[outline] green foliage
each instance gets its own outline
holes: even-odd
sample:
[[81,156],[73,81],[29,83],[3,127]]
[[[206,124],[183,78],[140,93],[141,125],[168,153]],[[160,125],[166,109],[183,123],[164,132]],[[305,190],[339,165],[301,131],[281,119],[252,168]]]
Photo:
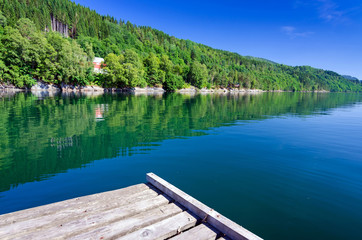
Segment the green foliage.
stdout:
[[164,84],[165,78],[165,71],[161,70],[160,67],[160,60],[155,54],[151,52],[148,57],[144,60],[145,70],[146,68],[146,80],[148,84],[152,86],[157,85],[162,85],[163,82]]
[[123,54],[118,55],[111,53],[105,57],[105,63],[104,71],[105,71],[104,78],[108,81],[106,81],[105,85],[121,87],[127,87],[144,86],[146,85],[145,81],[143,77],[142,64],[139,59],[137,54],[132,50],[128,50]]
[[6,26],[3,33],[0,37],[0,64],[1,68],[0,75],[0,80],[4,82],[12,83],[16,86],[21,87],[30,87],[36,82],[34,78],[48,82],[61,83],[61,82],[78,84],[82,85],[86,85],[89,81],[94,79],[92,72],[90,72],[91,66],[88,59],[95,55],[90,48],[87,55],[75,40],[63,38],[59,33],[51,32],[46,34],[38,30],[32,21],[28,19],[21,18],[16,23],[16,27]]
[[163,85],[166,91],[168,91],[172,92],[178,89],[184,88],[183,87],[185,83],[182,77],[178,75],[170,73],[169,73],[166,75],[166,79],[164,85]]
[[202,88],[206,87],[207,83],[208,74],[207,69],[205,65],[200,63],[196,61],[194,61],[191,66],[191,68],[189,74],[189,79],[190,83],[196,87],[201,88]]
[[55,76],[58,83],[62,82],[69,83],[77,83],[85,86],[88,82],[87,77],[87,72],[91,65],[87,60],[87,56],[85,52],[81,48],[74,40],[68,41],[70,40],[65,39],[56,33],[49,33],[47,36],[49,42],[54,44],[57,48],[56,52],[55,59],[58,63],[55,67],[57,72]]
[[117,24],[119,22],[112,17],[108,16],[101,16],[94,11],[67,0],[31,0],[33,1],[25,0],[4,0],[0,2],[0,10],[2,10],[3,14],[8,20],[9,25],[14,27],[18,19],[27,17],[33,21],[37,28],[42,30],[47,29],[51,30],[51,15],[58,21],[68,26],[69,28],[69,35],[75,37],[83,35],[100,38],[105,38],[109,36],[110,30],[110,26],[106,23],[108,22]]
[[[165,89],[172,90],[191,84],[199,88],[206,87],[226,87],[257,88],[265,90],[308,91],[326,90],[331,91],[362,91],[362,86],[360,81],[353,79],[347,79],[336,73],[306,66],[291,67],[260,58],[242,56],[238,54],[215,49],[187,40],[177,39],[158,30],[147,27],[134,25],[130,22],[118,21],[109,16],[102,16],[87,8],[76,4],[69,0],[1,0],[0,6],[0,64],[4,65],[0,71],[0,81],[9,81],[20,85],[25,84],[24,80],[14,79],[21,75],[29,75],[45,81],[59,83],[63,82],[81,84],[87,84],[93,82],[109,87],[158,86],[162,85]],[[92,74],[90,61],[95,57],[109,57],[111,53],[119,57],[118,61],[114,56],[108,58],[104,76]],[[52,19],[68,27],[68,34],[72,39],[65,39],[58,34],[50,33],[44,34],[44,30],[51,31]]]
[[2,14],[1,10],[0,12],[0,27],[4,27],[6,25],[7,21],[6,17]]

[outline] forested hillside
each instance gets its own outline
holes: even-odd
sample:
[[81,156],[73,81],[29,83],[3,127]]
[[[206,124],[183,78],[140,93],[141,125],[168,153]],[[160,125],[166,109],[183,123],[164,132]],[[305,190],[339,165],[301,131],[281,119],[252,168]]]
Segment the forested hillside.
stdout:
[[[150,27],[137,26],[109,16],[102,16],[91,10],[67,0],[0,0],[0,81],[13,83],[18,86],[31,85],[35,82],[33,78],[58,84],[63,82],[83,85],[90,84],[96,84],[107,87],[162,86],[169,91],[193,85],[199,88],[208,87],[232,87],[255,88],[266,90],[290,90],[294,91],[313,90],[348,91],[361,91],[362,87],[360,81],[347,79],[334,72],[317,69],[308,66],[292,67],[253,57],[244,57],[236,53],[219,50],[187,40],[178,39]],[[95,75],[92,71],[91,59],[95,56],[105,58],[105,74]],[[61,34],[52,32],[57,29]]]

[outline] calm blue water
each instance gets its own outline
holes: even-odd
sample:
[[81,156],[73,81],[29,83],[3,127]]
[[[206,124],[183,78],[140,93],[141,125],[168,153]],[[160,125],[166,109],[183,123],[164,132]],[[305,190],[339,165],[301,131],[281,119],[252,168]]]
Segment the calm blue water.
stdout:
[[108,95],[96,97],[62,96],[40,99],[32,95],[22,94],[0,98],[0,214],[84,195],[116,189],[143,182],[147,172],[153,172],[213,208],[265,239],[362,239],[362,94],[265,93],[260,95],[235,97],[211,95],[190,97],[181,95],[151,96]]

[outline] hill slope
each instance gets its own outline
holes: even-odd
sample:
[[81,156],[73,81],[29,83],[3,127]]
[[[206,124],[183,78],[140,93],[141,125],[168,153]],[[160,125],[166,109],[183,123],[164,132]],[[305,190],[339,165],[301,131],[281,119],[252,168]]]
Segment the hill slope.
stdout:
[[[248,88],[257,88],[267,90],[286,90],[301,91],[306,90],[361,91],[362,87],[359,81],[347,79],[334,72],[317,69],[308,66],[292,67],[253,57],[244,57],[236,53],[219,50],[187,40],[178,39],[150,27],[136,26],[129,22],[119,21],[109,16],[102,16],[90,9],[76,4],[68,0],[1,0],[0,8],[0,81],[9,81],[19,85],[32,85],[32,77],[55,83],[66,82],[80,84],[87,84],[96,83],[100,85],[123,87],[130,86],[161,85],[168,90],[172,90],[190,85],[202,87],[238,86]],[[95,56],[104,57],[106,65],[106,75],[93,75],[89,61]],[[45,33],[51,30],[55,30],[71,38],[65,39],[53,33]],[[22,18],[29,18],[33,23]],[[27,28],[31,33],[23,31]]]
[[352,76],[346,75],[342,75],[342,77],[344,77],[346,79],[354,81],[361,81],[357,78]]

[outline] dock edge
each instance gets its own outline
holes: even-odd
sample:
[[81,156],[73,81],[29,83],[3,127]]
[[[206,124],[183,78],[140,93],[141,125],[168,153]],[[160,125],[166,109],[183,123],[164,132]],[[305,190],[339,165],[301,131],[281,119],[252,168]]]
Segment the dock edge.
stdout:
[[148,173],[146,176],[147,181],[154,186],[179,203],[185,207],[190,211],[202,219],[206,220],[209,224],[220,231],[227,236],[233,239],[250,240],[263,240],[261,238],[234,222],[192,197],[176,187],[159,177],[153,173]]

